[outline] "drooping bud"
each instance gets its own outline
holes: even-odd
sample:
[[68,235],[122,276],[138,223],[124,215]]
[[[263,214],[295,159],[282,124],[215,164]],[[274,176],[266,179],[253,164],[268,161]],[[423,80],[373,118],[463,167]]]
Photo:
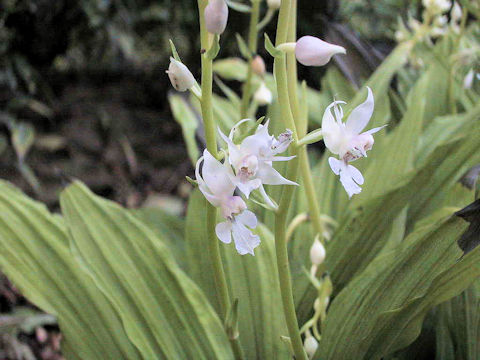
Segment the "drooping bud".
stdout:
[[331,44],[320,39],[312,36],[304,36],[297,41],[295,51],[296,57],[298,61],[302,64],[306,66],[322,66],[328,63],[333,55],[338,54],[345,54],[346,52],[345,48],[337,45]]
[[262,57],[258,55],[256,55],[251,62],[252,71],[257,75],[261,77],[262,77],[265,75],[266,71],[266,66],[264,61]]
[[305,351],[310,359],[313,358],[314,355],[318,348],[318,341],[312,336],[310,335],[306,337],[304,341],[304,347]]
[[228,7],[225,0],[210,0],[204,11],[206,29],[210,33],[219,35],[223,33],[226,27],[227,22],[228,18]]
[[310,257],[311,263],[318,266],[318,265],[322,264],[325,259],[326,253],[325,249],[321,242],[317,239],[316,238],[310,250]]
[[273,98],[271,92],[266,85],[262,81],[262,83],[255,93],[254,95],[254,99],[260,106],[266,105],[271,103]]
[[281,0],[267,0],[268,9],[269,8],[275,10],[280,8],[281,4]]
[[170,63],[169,68],[166,72],[168,75],[172,85],[177,91],[183,92],[188,90],[193,87],[195,83],[195,79],[193,75],[185,65],[179,61],[170,56]]

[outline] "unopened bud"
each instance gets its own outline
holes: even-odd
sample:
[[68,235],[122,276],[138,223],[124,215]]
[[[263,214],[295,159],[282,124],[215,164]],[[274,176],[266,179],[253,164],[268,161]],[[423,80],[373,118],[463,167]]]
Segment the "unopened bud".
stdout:
[[195,79],[193,75],[185,65],[179,61],[178,61],[171,56],[169,68],[166,72],[169,77],[173,87],[178,91],[183,92],[193,87],[195,83]]
[[262,81],[262,83],[255,93],[254,95],[254,99],[260,106],[266,105],[271,103],[273,98],[271,92],[266,85]]
[[474,69],[470,69],[470,70],[465,77],[463,83],[463,88],[466,89],[471,89],[473,84],[475,74],[473,70]]
[[225,0],[210,0],[204,11],[206,29],[210,33],[219,35],[223,33],[226,27],[227,22],[228,18],[228,7]]
[[310,250],[310,255],[311,263],[315,265],[319,265],[322,264],[325,259],[326,255],[326,252],[324,247],[320,241],[316,239],[315,240]]
[[275,10],[280,8],[281,4],[281,0],[267,0],[267,2],[268,8],[273,9]]
[[310,335],[311,336],[307,336],[304,341],[304,348],[309,358],[313,358],[314,355],[318,348],[318,342],[314,337]]
[[264,61],[262,57],[258,55],[256,55],[251,62],[252,71],[257,75],[261,77],[262,77],[265,75],[266,71],[266,66]]
[[320,39],[312,36],[304,36],[297,41],[295,51],[296,57],[298,61],[302,64],[306,66],[322,66],[328,63],[333,55],[338,54],[345,54],[346,52],[345,48],[337,45],[331,44]]
[[459,2],[455,2],[452,8],[451,13],[451,17],[453,21],[458,22],[461,20],[463,14],[462,11],[461,6],[457,3]]

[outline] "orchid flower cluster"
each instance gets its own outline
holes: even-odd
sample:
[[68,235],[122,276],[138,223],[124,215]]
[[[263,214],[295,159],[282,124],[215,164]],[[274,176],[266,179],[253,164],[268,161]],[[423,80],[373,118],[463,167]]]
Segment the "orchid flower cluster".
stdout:
[[[463,14],[463,10],[457,1],[453,3],[448,0],[423,0],[424,11],[422,17],[422,22],[410,16],[407,23],[408,27],[406,26],[400,21],[398,30],[395,33],[395,39],[399,42],[407,41],[415,37],[428,40],[438,38],[445,35],[450,29],[457,34],[460,32],[460,25]],[[450,21],[445,13],[450,12]]]
[[[227,146],[227,150],[222,150],[227,155],[222,163],[216,159],[205,149],[203,155],[196,164],[195,174],[200,190],[210,204],[220,209],[224,221],[216,225],[216,236],[223,242],[227,244],[233,239],[238,253],[242,255],[247,254],[254,255],[254,250],[260,243],[260,237],[251,232],[257,225],[257,219],[254,213],[247,209],[247,205],[240,195],[235,195],[236,189],[248,199],[252,191],[259,190],[265,202],[266,207],[273,209],[277,206],[266,193],[264,185],[297,185],[296,183],[284,178],[273,166],[273,162],[290,160],[294,157],[276,156],[286,150],[292,141],[292,133],[289,129],[276,138],[268,133],[268,121],[263,125],[259,125],[255,133],[247,137],[239,144],[234,143],[233,138],[235,131],[239,125],[250,119],[244,119],[233,127],[228,137],[219,130],[219,134]],[[203,167],[200,175],[200,166],[203,161]]]
[[[265,191],[264,185],[298,185],[285,178],[272,166],[275,161],[288,161],[293,157],[277,155],[286,151],[293,140],[292,131],[287,130],[277,138],[268,133],[268,121],[263,125],[259,125],[254,134],[246,137],[240,144],[235,144],[233,138],[235,130],[249,119],[244,119],[233,127],[228,137],[219,130],[219,134],[227,146],[223,164],[206,149],[196,165],[196,177],[200,190],[210,204],[220,209],[224,221],[216,225],[216,235],[224,243],[231,243],[232,237],[239,254],[254,254],[254,250],[260,243],[259,235],[254,235],[251,230],[257,226],[257,219],[254,213],[247,209],[246,203],[239,193],[248,200],[252,191],[257,190],[263,198],[265,207],[275,210],[277,206]],[[372,92],[368,87],[368,95],[366,101],[354,109],[344,124],[343,120],[342,101],[335,101],[326,108],[322,123],[322,134],[326,147],[339,158],[329,157],[329,166],[339,178],[349,197],[360,192],[364,179],[359,170],[349,163],[365,156],[374,144],[373,134],[384,127],[378,127],[362,133],[373,113],[374,101]],[[295,43],[286,43],[278,48],[285,53],[294,52],[298,62],[306,66],[322,66],[328,63],[334,54],[346,54],[345,49],[312,36],[304,36]],[[172,57],[167,73],[174,88],[179,91],[191,90],[194,94],[199,95],[194,89],[198,86],[193,75],[183,63]],[[225,28],[228,12],[223,0],[211,0],[205,10],[207,30],[213,34],[221,34]],[[261,105],[269,104],[272,100],[272,94],[263,81],[254,95],[254,101]],[[265,63],[261,57],[255,56],[251,63],[253,72],[263,79],[266,72]],[[201,163],[203,167],[200,172]]]

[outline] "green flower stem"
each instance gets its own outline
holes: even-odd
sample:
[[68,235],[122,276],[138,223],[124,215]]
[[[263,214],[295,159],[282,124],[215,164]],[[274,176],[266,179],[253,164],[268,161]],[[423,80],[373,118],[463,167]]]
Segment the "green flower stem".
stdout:
[[[251,54],[255,54],[257,52],[258,40],[258,34],[257,25],[259,20],[260,8],[260,0],[252,0],[252,4],[250,21],[248,37],[248,47]],[[253,70],[251,64],[253,57],[249,61],[249,63],[246,80],[243,87],[243,90],[241,106],[241,119],[247,118],[248,116],[249,103],[250,101],[252,90],[252,86]]]
[[[324,232],[319,203],[315,189],[306,146],[301,146],[298,150],[298,155],[303,183],[305,190],[310,216],[315,232],[320,235],[320,241],[324,243],[323,231]],[[297,72],[297,65],[296,58],[294,53],[287,53],[288,79],[288,89],[293,116],[296,124],[298,135],[301,139],[306,136],[308,128],[308,116],[302,116],[299,105],[297,83],[298,79]],[[292,42],[296,42],[296,24],[297,0],[292,0],[291,14],[289,21],[287,41]]]
[[[282,192],[278,210],[275,217],[275,237],[277,264],[284,314],[293,350],[297,360],[307,360],[307,356],[304,350],[301,337],[299,331],[292,291],[292,284],[288,256],[286,232],[286,225],[289,207],[290,206],[295,188],[292,186],[284,186]],[[292,130],[295,141],[299,140],[294,119],[291,111],[290,104],[287,77],[287,62],[285,56],[275,57],[274,66],[278,97],[281,113],[281,117],[285,120],[286,126]],[[289,17],[291,13],[291,0],[282,0],[277,26],[276,45],[277,46],[286,42],[289,21]],[[293,181],[297,178],[298,162],[295,158],[288,164],[287,173],[287,178]],[[291,150],[292,155],[296,155],[297,149],[293,146]]]
[[[207,149],[214,157],[218,157],[215,128],[215,122],[213,116],[212,93],[212,82],[213,78],[212,65],[212,60],[205,55],[210,46],[209,35],[205,27],[204,10],[208,3],[208,0],[198,0],[199,15],[200,23],[201,53],[201,88],[202,92],[201,105],[202,116],[204,125]],[[209,203],[207,203],[207,221],[208,243],[208,249],[214,273],[215,286],[217,290],[216,296],[220,306],[221,318],[225,322],[227,313],[231,304],[224,270],[217,237],[215,231],[217,220],[217,209]],[[230,339],[231,345],[236,359],[243,359],[242,351],[239,345],[238,338],[234,339]]]

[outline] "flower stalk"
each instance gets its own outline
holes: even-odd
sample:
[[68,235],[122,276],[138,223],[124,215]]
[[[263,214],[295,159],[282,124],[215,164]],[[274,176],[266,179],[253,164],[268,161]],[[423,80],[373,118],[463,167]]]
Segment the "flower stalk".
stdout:
[[257,25],[259,21],[260,9],[261,0],[252,0],[252,4],[248,37],[248,48],[252,56],[248,60],[249,63],[246,80],[244,84],[242,97],[241,108],[240,110],[242,119],[248,117],[249,104],[252,92],[252,86],[253,72],[252,63],[254,59],[253,53],[254,55],[257,51],[258,41],[258,32]]
[[[306,360],[307,358],[299,331],[292,291],[292,284],[288,258],[286,228],[286,224],[289,208],[293,195],[294,188],[289,185],[283,188],[278,210],[275,217],[275,237],[277,264],[284,314],[293,350],[297,360]],[[291,109],[289,95],[287,75],[287,60],[285,56],[276,56],[274,62],[274,69],[277,86],[278,100],[280,107],[282,119],[285,119],[286,127],[292,130],[295,141],[299,141],[295,123]],[[295,15],[292,11],[292,2],[289,0],[282,0],[278,20],[276,39],[276,47],[287,41],[290,16],[294,17]],[[298,163],[295,158],[289,163],[287,171],[287,177],[294,182],[297,176]],[[291,155],[296,155],[297,149],[292,146]]]
[[[215,123],[213,116],[212,91],[213,74],[212,65],[212,59],[208,57],[206,53],[210,48],[209,34],[207,30],[204,13],[205,9],[208,4],[208,0],[198,0],[199,16],[200,21],[201,59],[201,88],[202,92],[201,105],[201,109],[204,126],[207,149],[213,157],[217,157],[217,148]],[[217,291],[216,296],[220,305],[221,319],[225,321],[231,304],[224,270],[217,238],[215,230],[217,221],[217,208],[207,202],[207,222],[208,244],[208,250],[214,273],[214,279]],[[242,352],[238,342],[238,338],[230,339],[236,359],[243,359]]]

